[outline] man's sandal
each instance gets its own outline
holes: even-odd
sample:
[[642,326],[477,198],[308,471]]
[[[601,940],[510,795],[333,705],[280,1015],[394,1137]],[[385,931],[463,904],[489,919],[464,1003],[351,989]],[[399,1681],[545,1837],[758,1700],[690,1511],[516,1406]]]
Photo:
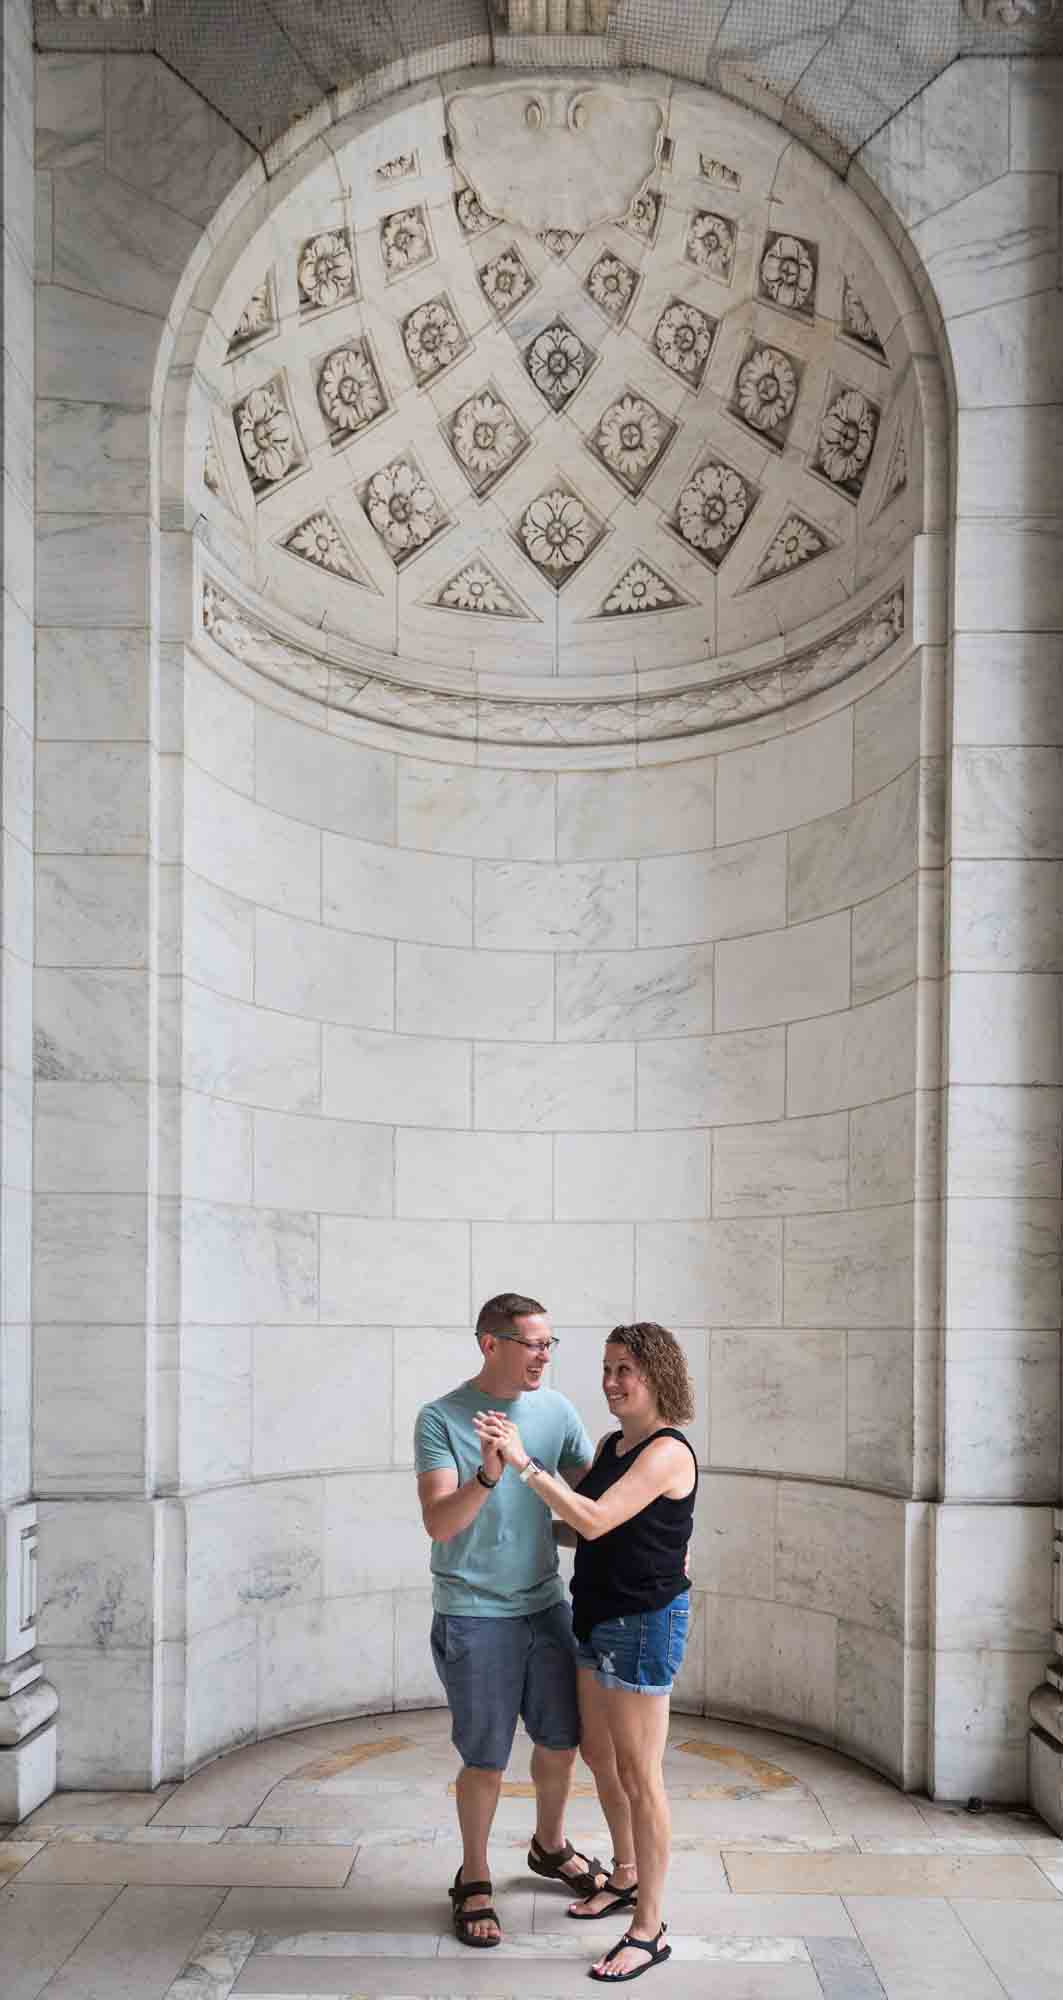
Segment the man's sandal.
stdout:
[[593,1921],[608,1917],[623,1909],[632,1907],[637,1901],[638,1887],[637,1882],[624,1890],[608,1879],[601,1887],[593,1892],[592,1896],[583,1899],[584,1903],[593,1900],[593,1895],[609,1892],[612,1898],[601,1910],[593,1911],[583,1908],[570,1908],[566,1914],[572,1919],[579,1921]]
[[[460,1866],[453,1885],[448,1892],[452,1905],[453,1927],[458,1941],[469,1948],[484,1949],[497,1947],[501,1942],[501,1923],[494,1909],[489,1907],[467,1912],[463,1906],[469,1897],[481,1895],[492,1896],[492,1886],[490,1881],[462,1883]],[[491,1937],[474,1936],[469,1933],[472,1925],[483,1921],[494,1922],[499,1935]]]
[[647,1963],[637,1966],[628,1972],[613,1974],[591,1968],[588,1976],[593,1980],[605,1983],[624,1983],[638,1978],[671,1956],[671,1947],[662,1942],[667,1925],[663,1923],[654,1940],[647,1941],[625,1934],[609,1951],[602,1962],[606,1965],[626,1948],[633,1948],[648,1954]]
[[559,1881],[579,1897],[590,1898],[604,1886],[609,1872],[597,1858],[592,1857],[587,1868],[575,1874],[565,1873],[565,1865],[576,1857],[576,1851],[568,1840],[560,1850],[548,1851],[533,1835],[527,1859],[529,1868],[541,1877]]

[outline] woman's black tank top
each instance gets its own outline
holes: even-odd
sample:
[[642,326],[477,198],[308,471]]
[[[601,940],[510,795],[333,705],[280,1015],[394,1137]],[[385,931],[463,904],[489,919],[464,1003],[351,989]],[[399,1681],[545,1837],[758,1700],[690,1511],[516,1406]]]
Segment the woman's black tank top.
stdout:
[[[595,1540],[578,1539],[572,1584],[573,1626],[577,1638],[585,1641],[594,1625],[606,1619],[662,1609],[689,1587],[684,1558],[691,1533],[697,1488],[697,1466],[695,1457],[695,1482],[690,1494],[679,1501],[660,1496],[627,1521]],[[578,1489],[581,1498],[597,1500],[629,1470],[646,1446],[662,1436],[676,1438],[694,1452],[681,1430],[664,1426],[623,1456],[616,1456],[623,1432],[610,1435]]]

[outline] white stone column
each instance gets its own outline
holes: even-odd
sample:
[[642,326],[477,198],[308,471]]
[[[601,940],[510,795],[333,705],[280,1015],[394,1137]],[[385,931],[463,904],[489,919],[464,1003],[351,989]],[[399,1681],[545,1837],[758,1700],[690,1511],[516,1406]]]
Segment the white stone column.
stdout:
[[1025,1796],[1029,1699],[1049,1648],[1052,1508],[1060,1496],[1060,1131],[1063,1067],[1060,1033],[1060,892],[1063,879],[1063,570],[1059,558],[1063,510],[1063,349],[1059,339],[1060,170],[1063,165],[1063,63],[1003,58],[954,64],[867,145],[852,178],[860,193],[886,195],[897,240],[915,251],[933,291],[952,365],[955,508],[950,610],[950,731],[946,825],[945,1223],[940,1372],[942,1415],[934,1522],[931,1702],[931,1789],[940,1797],[1012,1800]]
[[0,14],[0,68],[3,84],[0,238],[3,265],[0,281],[0,548],[2,552],[2,655],[0,659],[0,738],[2,742],[2,894],[0,898],[0,1017],[3,1039],[0,1067],[0,1822],[17,1822],[49,1795],[55,1784],[57,1697],[36,1656],[36,1509],[27,1501],[31,1488],[30,1427],[31,1350],[29,1289],[32,1167],[32,1044],[34,725],[33,664],[34,566],[33,539],[33,247],[34,231],[32,22],[30,0],[10,0]]

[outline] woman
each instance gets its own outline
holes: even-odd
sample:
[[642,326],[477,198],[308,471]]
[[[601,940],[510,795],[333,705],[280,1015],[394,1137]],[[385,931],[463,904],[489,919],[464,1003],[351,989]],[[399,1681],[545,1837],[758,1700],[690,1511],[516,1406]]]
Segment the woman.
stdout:
[[616,1327],[606,1340],[602,1390],[620,1429],[604,1436],[577,1491],[550,1475],[524,1450],[517,1427],[498,1411],[480,1412],[474,1420],[479,1433],[577,1536],[573,1591],[573,1627],[577,1638],[583,1757],[593,1771],[615,1849],[612,1875],[595,1894],[570,1907],[568,1915],[584,1921],[634,1907],[630,1930],[590,1969],[592,1979],[623,1982],[636,1978],[670,1956],[661,1904],[670,1848],[670,1818],[662,1771],[671,1689],[685,1649],[689,1610],[686,1558],[698,1485],[694,1450],[676,1425],[694,1417],[694,1400],[685,1360],[675,1336],[654,1322]]

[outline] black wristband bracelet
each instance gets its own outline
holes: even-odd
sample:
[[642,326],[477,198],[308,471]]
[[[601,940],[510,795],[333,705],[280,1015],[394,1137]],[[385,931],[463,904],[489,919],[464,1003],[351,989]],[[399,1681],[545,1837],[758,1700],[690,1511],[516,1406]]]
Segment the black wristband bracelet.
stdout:
[[475,1476],[477,1481],[487,1490],[493,1490],[498,1483],[497,1479],[493,1480],[487,1477],[481,1464],[477,1469]]

